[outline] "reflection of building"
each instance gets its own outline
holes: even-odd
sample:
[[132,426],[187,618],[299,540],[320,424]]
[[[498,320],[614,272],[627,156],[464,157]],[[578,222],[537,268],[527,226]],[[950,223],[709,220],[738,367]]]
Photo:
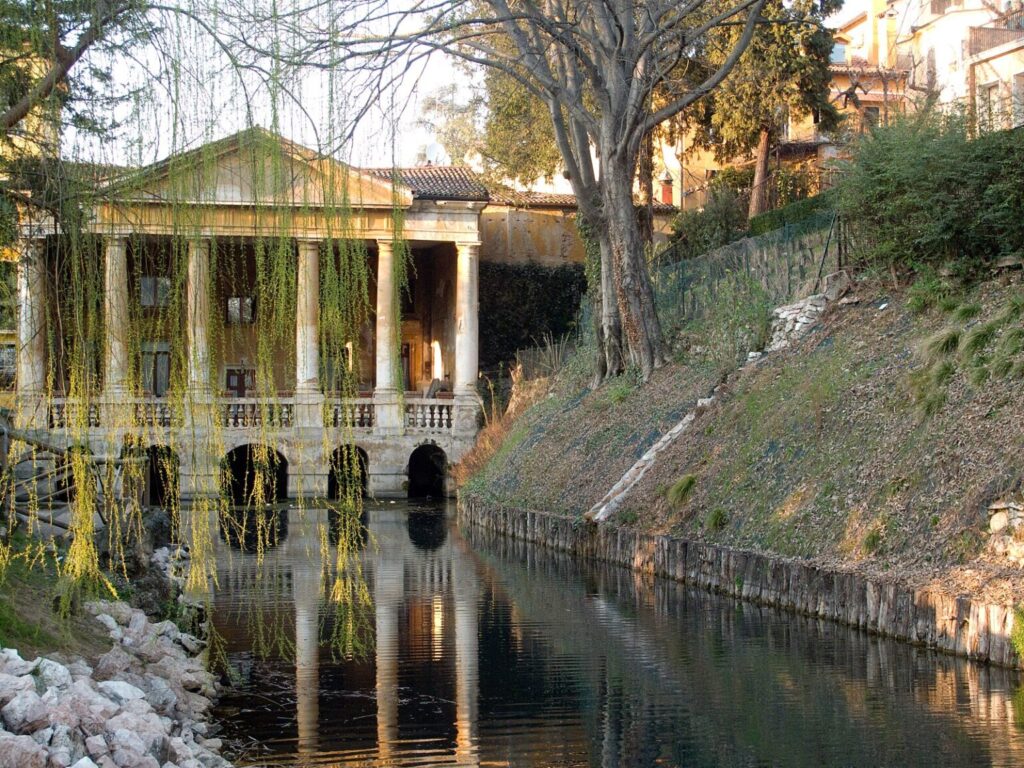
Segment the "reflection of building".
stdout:
[[[180,490],[185,497],[216,493],[218,463],[252,455],[251,443],[269,444],[285,479],[276,495],[323,495],[329,490],[331,458],[341,444],[355,442],[365,462],[372,494],[402,494],[414,451],[426,445],[444,463],[461,458],[476,436],[478,411],[478,273],[480,260],[564,265],[583,260],[572,220],[572,199],[532,206],[506,201],[489,209],[489,193],[468,169],[443,167],[385,170],[357,170],[255,128],[102,184],[81,235],[72,244],[47,224],[24,226],[19,283],[18,406],[20,425],[91,443],[99,452],[118,453],[126,441],[168,449],[179,466]],[[344,342],[342,353],[327,354],[323,338],[339,322],[343,291],[366,292],[372,312]],[[96,297],[77,300],[68,285],[84,290],[69,274],[72,248],[84,252],[84,268],[95,268]],[[73,343],[83,344],[68,316],[84,315],[91,331],[85,371],[66,360]],[[408,290],[399,291],[395,275],[408,246]],[[352,374],[357,392],[339,396],[344,366]],[[269,295],[280,308],[277,314],[263,301]],[[322,295],[331,278],[334,293]]]
[[[350,758],[358,754],[361,764],[392,765],[428,744],[436,764],[479,765],[478,722],[479,673],[478,622],[480,580],[457,532],[448,528],[443,510],[420,512],[401,506],[368,511],[369,544],[359,557],[373,604],[363,606],[369,618],[368,646],[356,643],[364,652],[343,661],[334,634],[342,620],[329,596],[338,554],[333,547],[321,549],[321,529],[328,517],[319,510],[292,511],[286,538],[258,558],[255,553],[223,552],[218,556],[220,585],[214,597],[214,623],[228,654],[239,653],[247,660],[258,647],[269,651],[271,666],[279,666],[281,649],[292,647],[286,640],[294,636],[294,740],[296,756],[308,759],[342,750]],[[321,700],[321,693],[336,686],[353,695],[339,711]],[[291,696],[275,701],[275,722],[291,719]],[[425,709],[416,705],[416,694],[422,694],[430,705]],[[373,699],[367,703],[360,692],[373,690]],[[250,665],[244,675],[260,675]],[[258,677],[247,682],[258,686]]]

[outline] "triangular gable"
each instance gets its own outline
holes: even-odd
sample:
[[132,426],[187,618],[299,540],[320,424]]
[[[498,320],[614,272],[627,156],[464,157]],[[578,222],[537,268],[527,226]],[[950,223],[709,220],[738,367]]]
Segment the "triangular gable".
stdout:
[[165,203],[169,205],[195,205],[262,207],[339,208],[346,205],[353,209],[407,207],[412,203],[412,192],[406,187],[356,170],[330,157],[326,157],[263,129],[253,128],[172,157],[122,178],[109,188],[109,196],[127,202]]

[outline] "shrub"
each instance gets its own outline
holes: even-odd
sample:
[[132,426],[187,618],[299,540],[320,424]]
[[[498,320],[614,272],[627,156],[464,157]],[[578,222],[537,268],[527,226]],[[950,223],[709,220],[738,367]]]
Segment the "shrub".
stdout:
[[684,503],[689,496],[696,484],[696,477],[690,473],[680,478],[669,487],[665,495],[668,502],[672,507],[677,507]]
[[759,236],[786,226],[799,226],[810,221],[816,224],[826,214],[833,212],[837,203],[837,194],[835,190],[828,190],[815,196],[799,199],[780,208],[761,214],[750,219],[749,230],[751,236]]
[[838,185],[838,208],[855,232],[860,256],[867,264],[887,269],[897,276],[929,266],[951,266],[954,275],[970,276],[996,257],[1024,249],[1024,133],[1017,131],[993,132],[971,139],[964,116],[926,112],[903,117],[862,137],[856,145]]
[[560,338],[574,327],[581,300],[586,288],[583,265],[569,265],[552,268],[534,264],[510,264],[483,262],[479,265],[479,314],[480,318],[479,343],[480,365],[487,370],[512,362],[518,350],[534,346],[537,340],[549,334],[553,338]]
[[707,200],[702,210],[681,211],[672,223],[674,245],[662,255],[666,263],[698,257],[745,236],[747,230],[746,207],[742,197],[726,186],[714,186],[709,190]]
[[882,542],[882,531],[878,528],[874,528],[868,532],[863,541],[863,549],[865,553],[872,554],[879,549]]
[[1014,611],[1013,627],[1011,631],[1011,641],[1019,659],[1024,660],[1024,606],[1016,605]]
[[719,531],[723,529],[728,522],[728,515],[722,507],[717,507],[709,513],[705,522],[706,529],[713,531]]

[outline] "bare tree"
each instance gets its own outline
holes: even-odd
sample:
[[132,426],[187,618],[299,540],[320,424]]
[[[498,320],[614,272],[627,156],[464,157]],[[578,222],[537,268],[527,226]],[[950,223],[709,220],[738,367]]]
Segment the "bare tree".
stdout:
[[[392,74],[398,62],[413,62],[436,50],[472,63],[499,70],[516,80],[547,105],[557,143],[581,213],[600,240],[601,260],[603,368],[607,375],[618,374],[627,362],[639,366],[645,378],[664,361],[663,341],[634,204],[633,183],[644,136],[714,89],[729,74],[751,39],[765,0],[426,0],[398,10],[382,0],[345,0],[344,20],[324,42],[325,64]],[[726,25],[741,29],[719,66],[710,71],[686,65],[714,44],[712,33]],[[659,90],[658,107],[652,108],[654,90]],[[627,349],[622,350],[619,327]]]

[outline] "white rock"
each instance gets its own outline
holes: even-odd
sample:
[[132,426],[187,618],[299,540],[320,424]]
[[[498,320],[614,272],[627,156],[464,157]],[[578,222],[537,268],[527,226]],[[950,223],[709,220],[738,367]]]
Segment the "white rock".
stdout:
[[26,661],[22,659],[17,650],[13,649],[2,649],[0,652],[0,670],[12,675],[18,676],[30,674],[35,671],[40,662],[39,658],[32,661]]
[[108,747],[105,739],[102,735],[98,734],[85,739],[85,746],[87,751],[91,756],[98,757],[109,753]]
[[144,698],[145,694],[142,690],[128,683],[117,680],[100,681],[97,685],[97,689],[103,694],[116,703],[122,705],[130,701]]
[[0,768],[46,768],[47,762],[46,750],[38,744],[29,736],[24,735],[18,736],[4,732],[0,736]]
[[42,658],[38,667],[38,675],[47,688],[55,687],[61,689],[69,687],[73,681],[71,672],[67,667],[55,661],[48,659]]
[[5,705],[21,691],[30,690],[35,690],[35,681],[30,675],[18,676],[5,673],[0,673],[0,706]]
[[26,690],[20,692],[5,705],[0,712],[8,729],[15,733],[29,733],[44,727],[48,724],[48,715],[47,706],[34,690]]
[[992,515],[989,521],[989,525],[991,533],[998,533],[1004,530],[1009,524],[1009,515],[1004,511],[999,511]]
[[98,768],[97,764],[87,756],[82,758],[71,766],[71,768]]

